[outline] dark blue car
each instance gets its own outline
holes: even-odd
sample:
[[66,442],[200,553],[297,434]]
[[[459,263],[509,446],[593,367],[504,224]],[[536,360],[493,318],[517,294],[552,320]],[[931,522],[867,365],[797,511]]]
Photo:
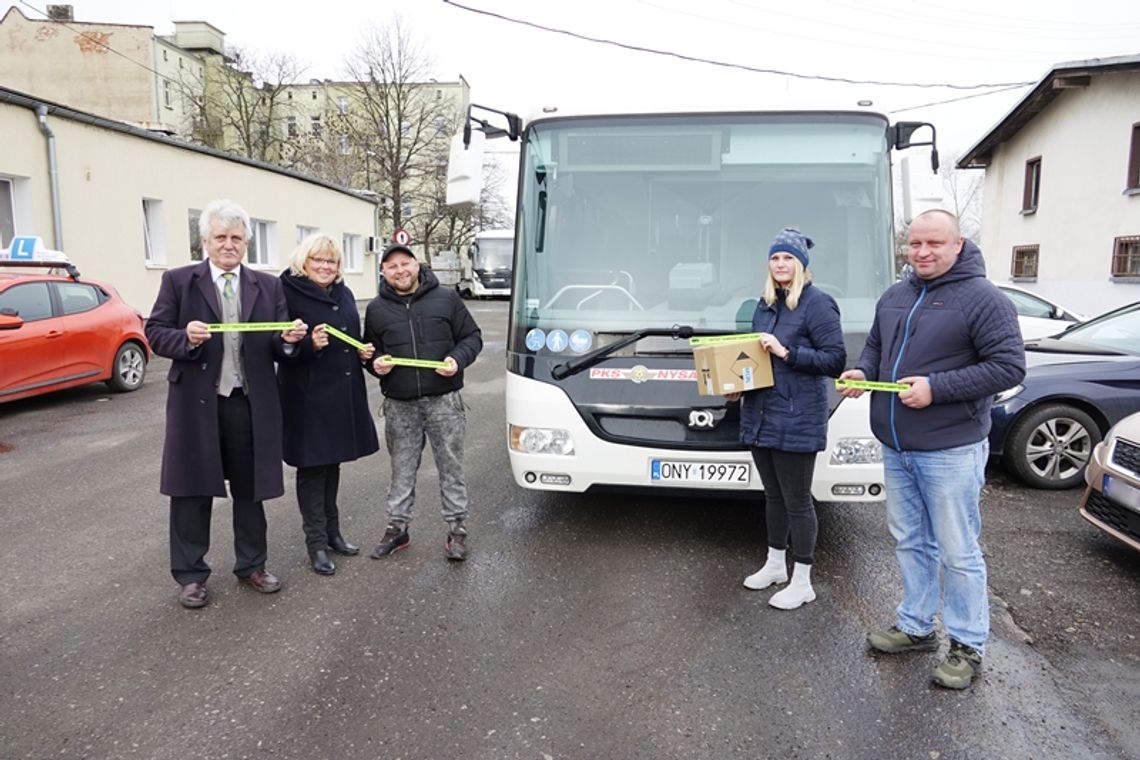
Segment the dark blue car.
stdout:
[[1083,485],[1083,473],[1095,445],[1102,440],[1109,428],[1122,418],[1140,410],[1140,301],[1072,326],[1056,336],[1026,342],[1027,375],[1021,384],[996,396],[992,411],[991,456],[999,457],[1010,472],[1032,488],[1065,489]]

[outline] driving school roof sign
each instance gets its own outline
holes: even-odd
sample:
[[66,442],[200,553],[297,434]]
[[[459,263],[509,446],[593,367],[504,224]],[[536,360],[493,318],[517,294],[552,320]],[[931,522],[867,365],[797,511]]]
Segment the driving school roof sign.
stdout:
[[19,236],[13,238],[7,249],[0,251],[0,262],[23,263],[63,264],[71,263],[62,252],[46,249],[41,238],[32,236]]

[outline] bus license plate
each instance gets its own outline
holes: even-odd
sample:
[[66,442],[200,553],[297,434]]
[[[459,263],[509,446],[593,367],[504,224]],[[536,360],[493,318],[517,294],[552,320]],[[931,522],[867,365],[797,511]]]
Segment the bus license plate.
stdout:
[[692,462],[672,460],[654,459],[651,462],[651,480],[656,483],[686,483],[710,485],[743,486],[749,485],[751,478],[751,465],[743,463],[707,462]]

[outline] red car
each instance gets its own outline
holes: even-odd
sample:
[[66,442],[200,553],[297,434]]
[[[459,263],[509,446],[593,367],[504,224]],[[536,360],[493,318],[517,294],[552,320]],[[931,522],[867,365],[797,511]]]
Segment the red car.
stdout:
[[134,391],[142,385],[151,352],[143,331],[143,316],[126,304],[109,284],[80,278],[78,271],[58,252],[42,251],[37,240],[34,252],[31,243],[19,250],[18,244],[32,239],[16,238],[8,251],[0,250],[0,403],[104,380],[114,392]]

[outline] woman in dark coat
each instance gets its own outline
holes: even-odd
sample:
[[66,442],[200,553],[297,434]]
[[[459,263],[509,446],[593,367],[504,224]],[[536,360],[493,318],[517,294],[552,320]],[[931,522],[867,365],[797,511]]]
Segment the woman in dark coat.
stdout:
[[355,556],[360,550],[341,535],[337,499],[341,463],[372,454],[380,447],[368,404],[361,362],[370,359],[374,351],[370,344],[359,350],[328,334],[328,325],[359,341],[361,337],[361,323],[353,292],[343,284],[341,269],[343,258],[338,244],[327,235],[315,234],[304,239],[293,253],[289,267],[281,276],[290,318],[303,315],[313,330],[302,342],[295,361],[280,364],[278,372],[284,423],[284,462],[296,467],[296,489],[308,553],[314,571],[325,576],[335,573],[335,566],[326,551]]
[[784,228],[769,249],[767,285],[753,316],[752,331],[762,333],[761,342],[772,357],[774,386],[727,396],[731,401],[742,396],[740,438],[750,448],[764,487],[768,550],[765,566],[744,580],[746,588],[760,589],[789,580],[785,557],[790,535],[794,566],[791,584],[771,597],[769,605],[790,611],[816,598],[809,579],[818,527],[810,490],[816,455],[826,447],[828,415],[827,378],[837,376],[844,368],[846,357],[838,306],[832,297],[810,283],[808,251],[814,243],[794,228]]

